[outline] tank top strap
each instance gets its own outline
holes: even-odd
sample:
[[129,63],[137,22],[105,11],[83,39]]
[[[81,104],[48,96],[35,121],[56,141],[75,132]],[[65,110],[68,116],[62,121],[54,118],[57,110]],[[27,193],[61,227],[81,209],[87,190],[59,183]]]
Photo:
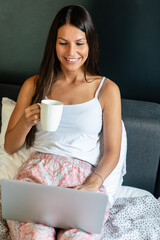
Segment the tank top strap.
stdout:
[[[100,100],[100,97],[101,97],[104,87],[107,80],[107,79],[106,77],[103,77],[100,83],[96,92],[96,91],[95,96],[97,98]],[[98,94],[99,94],[99,98],[98,98]],[[99,91],[100,91],[100,94],[99,94]],[[100,91],[101,90],[101,91]]]

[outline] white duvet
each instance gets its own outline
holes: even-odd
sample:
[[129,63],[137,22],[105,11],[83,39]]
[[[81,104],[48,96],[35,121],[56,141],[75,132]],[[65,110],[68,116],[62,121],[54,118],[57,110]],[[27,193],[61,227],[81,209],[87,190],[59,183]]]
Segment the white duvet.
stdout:
[[107,222],[105,223],[104,234],[101,240],[156,240],[160,240],[160,202],[155,198],[151,195],[146,195],[144,196],[136,197],[122,198],[118,198],[114,204],[112,209],[111,209],[109,218]]
[[30,154],[29,150],[26,150],[24,147],[14,154],[12,155],[7,154],[4,150],[3,145],[0,145],[0,183],[2,178],[7,178],[12,179],[15,175],[17,173],[18,169],[22,164],[23,162],[27,160],[27,159]]

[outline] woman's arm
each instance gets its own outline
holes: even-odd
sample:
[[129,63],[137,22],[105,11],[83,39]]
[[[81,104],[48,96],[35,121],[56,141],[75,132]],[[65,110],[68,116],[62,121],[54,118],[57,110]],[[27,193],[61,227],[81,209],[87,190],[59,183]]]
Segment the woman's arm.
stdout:
[[35,82],[36,76],[33,76],[25,81],[22,87],[18,96],[16,105],[14,110],[11,116],[5,136],[5,140],[4,147],[6,151],[10,154],[12,154],[22,147],[25,142],[26,137],[32,126],[38,123],[40,119],[40,115],[39,117],[40,111],[39,107],[36,103],[30,106],[35,89]]
[[107,80],[107,82],[103,91],[101,98],[101,104],[103,111],[103,132],[104,146],[104,150],[103,155],[97,167],[96,172],[101,175],[100,176],[96,174],[92,174],[86,181],[83,185],[76,187],[76,189],[81,189],[90,191],[94,191],[96,192],[101,185],[102,183],[102,179],[106,179],[116,166],[118,162],[120,154],[121,140],[122,133],[121,110],[121,101],[120,92],[118,87],[115,83],[110,80]]

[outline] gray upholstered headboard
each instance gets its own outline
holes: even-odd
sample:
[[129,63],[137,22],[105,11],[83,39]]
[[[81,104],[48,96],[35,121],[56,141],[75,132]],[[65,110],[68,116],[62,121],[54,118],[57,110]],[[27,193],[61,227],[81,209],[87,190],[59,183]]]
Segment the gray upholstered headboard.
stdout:
[[124,179],[124,184],[125,184],[145,189],[151,192],[156,196],[160,196],[160,104],[149,102],[122,99],[122,115],[125,123],[128,139],[127,164],[127,173]]
[[[149,191],[157,197],[160,196],[160,139],[160,105],[156,103],[122,99],[122,117],[124,121],[127,133],[128,142],[127,161],[127,173],[124,178],[124,185],[126,185],[141,188]],[[14,85],[0,84],[0,101],[2,97],[8,97],[16,101],[20,86]]]

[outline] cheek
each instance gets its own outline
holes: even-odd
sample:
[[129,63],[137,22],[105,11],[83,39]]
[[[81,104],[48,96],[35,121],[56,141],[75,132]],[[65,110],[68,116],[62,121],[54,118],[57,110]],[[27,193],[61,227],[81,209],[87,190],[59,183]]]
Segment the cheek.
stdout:
[[87,47],[85,47],[82,52],[82,53],[87,59],[89,52],[89,48]]

